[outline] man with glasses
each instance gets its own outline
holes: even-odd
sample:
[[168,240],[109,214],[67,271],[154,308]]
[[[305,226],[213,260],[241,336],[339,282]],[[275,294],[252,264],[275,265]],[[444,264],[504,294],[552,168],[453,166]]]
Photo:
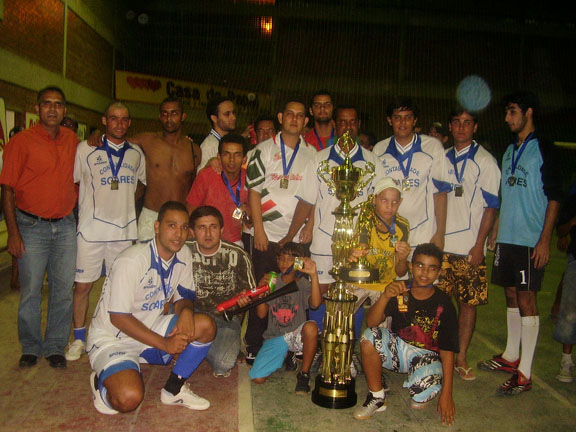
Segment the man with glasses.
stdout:
[[309,144],[313,146],[319,151],[330,146],[335,142],[334,137],[335,133],[334,124],[332,120],[333,110],[333,105],[332,98],[329,92],[324,89],[315,93],[312,99],[311,106],[308,111],[313,118],[314,122],[313,128],[307,133],[304,136],[305,141]]

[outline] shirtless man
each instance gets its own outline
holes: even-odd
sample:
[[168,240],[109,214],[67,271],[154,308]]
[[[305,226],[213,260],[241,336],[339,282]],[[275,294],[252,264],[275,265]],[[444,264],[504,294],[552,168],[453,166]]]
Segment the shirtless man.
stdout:
[[[147,185],[144,197],[144,205],[138,221],[138,238],[139,242],[148,241],[154,237],[154,222],[157,218],[157,213],[162,204],[168,201],[186,202],[186,197],[192,185],[198,165],[201,160],[201,149],[195,144],[190,142],[182,133],[182,124],[186,117],[180,100],[176,98],[166,98],[160,105],[159,119],[162,126],[162,131],[154,133],[140,133],[128,140],[140,146],[146,155],[146,171]],[[102,138],[93,136],[89,140],[90,145],[99,146]]]

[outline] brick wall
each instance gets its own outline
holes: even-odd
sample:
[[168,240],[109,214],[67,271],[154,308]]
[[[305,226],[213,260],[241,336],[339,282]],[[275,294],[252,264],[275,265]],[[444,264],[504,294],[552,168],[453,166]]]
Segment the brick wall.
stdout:
[[56,72],[61,71],[63,59],[63,24],[64,20],[63,13],[64,7],[62,2],[57,0],[4,0],[4,19],[0,24],[0,45],[7,49],[33,61],[45,68]]
[[69,9],[68,18],[67,65],[67,78],[94,90],[104,95],[112,97],[113,81],[112,66],[113,68],[113,49],[111,45],[100,36],[72,11]]

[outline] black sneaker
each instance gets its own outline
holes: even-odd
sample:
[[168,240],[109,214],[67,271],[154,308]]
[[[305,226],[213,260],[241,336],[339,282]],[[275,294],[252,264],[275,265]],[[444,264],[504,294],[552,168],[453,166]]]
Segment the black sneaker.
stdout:
[[27,368],[35,366],[37,364],[38,358],[37,356],[29,354],[23,354],[20,359],[19,362],[19,367],[22,368]]
[[314,356],[310,370],[310,373],[314,373],[313,374],[317,373],[321,366],[322,362],[322,352],[320,346],[319,346]]
[[289,351],[286,357],[284,362],[285,370],[291,372],[291,371],[295,371],[297,368],[295,353]]
[[300,371],[297,375],[297,383],[295,389],[295,393],[305,395],[309,393],[310,391],[310,387],[309,383],[310,377],[309,373],[301,372]]
[[374,413],[379,412],[386,410],[386,405],[385,401],[386,397],[382,398],[378,398],[374,397],[372,393],[369,391],[366,400],[363,404],[355,409],[353,415],[355,419],[364,420],[370,418]]
[[245,358],[246,363],[251,366],[254,362],[256,357],[256,355],[250,352],[248,352]]
[[532,380],[525,377],[523,373],[519,369],[512,375],[513,376],[500,386],[498,390],[498,394],[501,395],[511,396],[519,394],[523,392],[531,390],[532,384]]
[[66,360],[64,356],[59,354],[55,354],[47,357],[45,358],[48,360],[49,364],[52,368],[65,368],[67,367]]

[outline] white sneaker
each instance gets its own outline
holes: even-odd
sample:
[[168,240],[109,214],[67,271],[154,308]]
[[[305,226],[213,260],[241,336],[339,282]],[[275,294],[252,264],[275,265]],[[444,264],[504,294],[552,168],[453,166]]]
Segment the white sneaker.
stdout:
[[98,412],[108,415],[113,415],[118,413],[118,411],[111,408],[103,401],[96,381],[96,373],[93,371],[90,376],[90,387],[92,392],[93,400],[94,405]]
[[556,379],[561,382],[568,383],[574,382],[573,381],[572,371],[574,367],[574,364],[571,363],[561,362],[561,366],[558,375],[556,375]]
[[207,400],[193,393],[187,382],[182,387],[180,391],[177,395],[173,395],[162,388],[161,395],[161,400],[163,404],[168,405],[181,405],[194,410],[207,410],[210,406],[210,402]]
[[86,346],[85,342],[79,339],[75,339],[73,342],[68,345],[68,348],[65,354],[66,361],[74,361],[78,360],[85,351]]

